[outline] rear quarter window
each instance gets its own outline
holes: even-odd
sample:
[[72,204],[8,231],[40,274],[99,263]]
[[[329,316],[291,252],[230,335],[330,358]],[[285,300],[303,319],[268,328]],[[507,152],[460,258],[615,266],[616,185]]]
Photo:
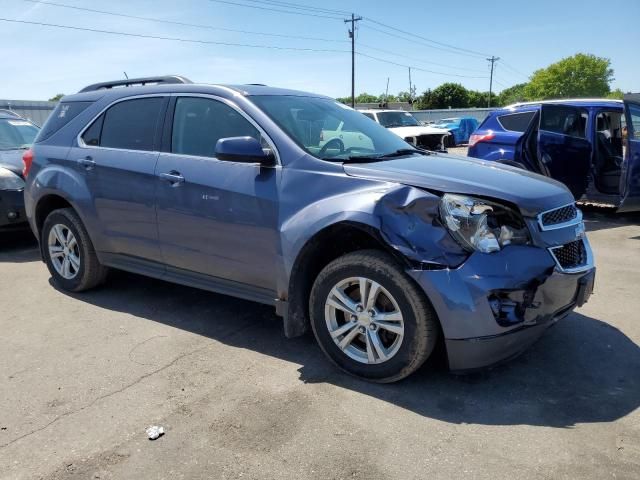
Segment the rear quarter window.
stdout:
[[529,112],[525,112],[508,114],[498,116],[498,121],[502,126],[505,130],[519,132],[525,132],[531,120],[535,114],[534,110]]
[[46,121],[35,140],[36,143],[40,142],[48,138],[59,130],[93,103],[89,101],[87,102],[62,102],[58,104]]

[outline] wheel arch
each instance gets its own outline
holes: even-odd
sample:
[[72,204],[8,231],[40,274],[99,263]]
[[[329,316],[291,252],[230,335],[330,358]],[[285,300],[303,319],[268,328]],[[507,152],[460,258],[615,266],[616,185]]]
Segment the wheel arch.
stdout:
[[288,338],[301,335],[307,332],[309,327],[309,297],[313,283],[322,269],[329,263],[342,255],[355,251],[365,249],[374,249],[383,251],[391,255],[404,265],[409,266],[409,261],[387,243],[383,238],[378,229],[365,223],[351,220],[344,220],[326,226],[309,238],[300,250],[293,263],[289,277],[287,297],[288,299],[286,313],[284,320],[285,334]]

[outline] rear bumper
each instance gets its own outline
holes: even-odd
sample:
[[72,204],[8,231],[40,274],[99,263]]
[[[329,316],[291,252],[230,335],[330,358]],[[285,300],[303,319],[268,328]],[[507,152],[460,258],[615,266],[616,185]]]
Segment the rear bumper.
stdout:
[[0,230],[6,230],[24,228],[27,226],[27,218],[25,212],[24,198],[23,191],[4,190],[0,190]]
[[522,352],[539,338],[547,328],[568,314],[576,307],[587,301],[593,287],[595,268],[589,267],[578,273],[562,273],[557,270],[553,259],[547,250],[534,247],[512,246],[494,254],[473,254],[460,268],[424,271],[413,270],[409,272],[424,290],[438,315],[444,336],[450,370],[458,371],[471,370],[489,366],[508,359]]

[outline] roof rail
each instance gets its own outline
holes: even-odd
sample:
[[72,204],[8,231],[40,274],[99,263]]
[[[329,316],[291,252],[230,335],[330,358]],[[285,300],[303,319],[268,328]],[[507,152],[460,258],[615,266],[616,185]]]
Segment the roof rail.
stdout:
[[118,80],[98,83],[87,86],[80,90],[78,93],[93,91],[103,89],[110,89],[116,87],[127,87],[136,85],[141,86],[149,84],[189,84],[193,82],[185,77],[174,75],[170,75],[168,76],[146,77]]

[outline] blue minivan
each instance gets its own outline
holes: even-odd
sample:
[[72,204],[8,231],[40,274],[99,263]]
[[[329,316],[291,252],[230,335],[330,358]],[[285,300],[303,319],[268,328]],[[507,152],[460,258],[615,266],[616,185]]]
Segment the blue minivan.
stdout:
[[516,104],[493,112],[486,118],[470,138],[468,156],[513,165],[551,177],[564,183],[571,191],[576,199],[589,203],[606,204],[616,206],[619,212],[640,210],[640,151],[638,147],[638,133],[628,135],[626,131],[639,132],[640,102],[638,93],[625,96],[625,101],[597,99],[557,100]]

